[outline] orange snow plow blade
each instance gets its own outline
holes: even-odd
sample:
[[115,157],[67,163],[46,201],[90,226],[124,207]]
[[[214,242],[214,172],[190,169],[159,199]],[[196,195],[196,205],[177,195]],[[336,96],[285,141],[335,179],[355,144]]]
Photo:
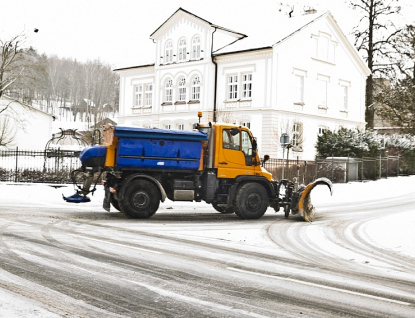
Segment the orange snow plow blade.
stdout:
[[313,222],[314,218],[315,209],[311,202],[310,198],[310,194],[313,188],[320,184],[326,185],[329,187],[331,195],[332,195],[333,191],[333,185],[331,181],[329,179],[325,178],[320,178],[307,185],[301,193],[300,196],[298,203],[298,211],[305,221],[309,222]]

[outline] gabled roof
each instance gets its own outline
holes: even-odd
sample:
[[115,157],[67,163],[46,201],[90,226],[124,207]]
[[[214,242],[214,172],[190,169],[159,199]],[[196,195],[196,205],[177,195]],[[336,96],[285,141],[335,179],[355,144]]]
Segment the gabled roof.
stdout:
[[368,68],[358,53],[355,47],[352,45],[338,25],[332,14],[328,11],[321,14],[311,14],[290,18],[272,19],[262,23],[260,28],[252,28],[252,31],[248,37],[234,43],[218,50],[212,53],[214,56],[227,55],[225,54],[239,53],[257,50],[273,48],[283,43],[311,25],[323,19],[328,19],[333,27],[337,32],[340,37],[342,42],[347,48],[353,57],[357,62],[364,73],[368,76],[370,72]]
[[300,16],[292,18],[283,18],[266,21],[266,27],[257,28],[252,30],[247,38],[237,42],[234,44],[223,49],[216,51],[215,55],[233,52],[235,52],[267,48],[271,48],[275,45],[291,37],[305,28],[328,14],[328,12],[319,15],[313,14]]
[[176,15],[183,13],[187,14],[209,25],[210,27],[221,30],[225,32],[234,34],[238,37],[246,37],[246,35],[226,28],[220,26],[212,23],[188,11],[180,7],[180,8],[173,13],[167,20],[150,35],[150,38],[154,38],[152,37],[160,30]]

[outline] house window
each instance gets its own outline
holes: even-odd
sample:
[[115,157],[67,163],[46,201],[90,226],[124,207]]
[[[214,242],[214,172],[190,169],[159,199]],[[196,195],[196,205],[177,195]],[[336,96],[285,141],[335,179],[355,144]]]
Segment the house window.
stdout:
[[177,124],[177,130],[184,130],[184,124]]
[[171,129],[171,124],[164,124],[164,129]]
[[294,91],[294,103],[299,104],[304,104],[304,76],[296,74],[295,76]]
[[317,81],[317,89],[318,103],[318,107],[321,108],[327,109],[327,94],[329,78],[328,77],[319,75]]
[[314,39],[315,45],[315,58],[320,59],[318,60],[326,61],[331,63],[335,63],[336,51],[337,42],[332,39],[331,35],[321,32],[319,32],[319,35],[313,35],[312,38]]
[[165,102],[172,102],[172,96],[173,88],[173,84],[171,79],[170,79],[166,81],[165,88]]
[[343,106],[344,110],[348,110],[348,87],[346,86],[342,86],[343,100]]
[[192,40],[192,59],[196,59],[200,58],[201,54],[201,51],[200,36],[194,36]]
[[194,100],[200,100],[200,79],[199,77],[195,77],[192,82],[191,95],[191,99]]
[[252,96],[252,74],[243,74],[242,77],[242,98],[246,99],[250,99]]
[[232,100],[237,99],[238,95],[238,76],[236,75],[232,75],[228,76],[228,99]]
[[339,82],[340,88],[340,92],[339,97],[340,95],[340,102],[339,100],[340,105],[340,109],[346,111],[348,110],[349,98],[349,94],[350,82],[341,80]]
[[184,77],[181,77],[179,81],[179,89],[178,100],[181,101],[185,101],[186,99],[186,81]]
[[185,61],[187,59],[186,42],[186,38],[182,38],[179,40],[178,51],[178,60],[181,61]]
[[152,105],[152,84],[146,84],[145,87],[145,106],[147,107],[151,107]]
[[320,126],[319,128],[318,126],[318,134],[319,136],[323,135],[323,134],[327,129],[328,128],[324,126]]
[[246,128],[250,129],[250,122],[241,122],[241,126],[248,127]]
[[291,145],[292,143],[293,147],[300,147],[301,145],[302,126],[300,123],[294,123],[293,125],[292,140]]
[[165,52],[164,63],[171,63],[173,60],[173,42],[170,40],[166,42],[165,48]]
[[134,86],[134,102],[133,107],[140,108],[138,107],[142,107],[143,90],[143,86],[141,85],[138,85]]

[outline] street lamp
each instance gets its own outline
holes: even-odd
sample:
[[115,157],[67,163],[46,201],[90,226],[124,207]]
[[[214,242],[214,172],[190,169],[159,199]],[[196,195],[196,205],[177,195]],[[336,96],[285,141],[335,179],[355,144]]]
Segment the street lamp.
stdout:
[[290,138],[288,134],[287,133],[283,133],[280,138],[280,142],[281,146],[283,149],[283,160],[282,171],[282,175],[281,179],[284,179],[284,165],[285,167],[284,160],[285,148],[288,148],[290,142]]

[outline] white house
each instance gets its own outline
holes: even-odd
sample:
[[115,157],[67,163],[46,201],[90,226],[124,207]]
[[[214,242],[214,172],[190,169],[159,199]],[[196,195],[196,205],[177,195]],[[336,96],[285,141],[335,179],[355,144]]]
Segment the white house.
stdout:
[[243,34],[212,23],[179,7],[151,36],[155,44],[155,58],[154,63],[114,70],[120,75],[120,102],[119,123],[125,125],[190,130],[193,123],[197,122],[197,112],[203,111],[202,121],[223,121],[248,126],[258,139],[258,145],[262,155],[267,154],[274,158],[283,156],[280,141],[281,134],[286,133],[290,136],[292,146],[289,157],[307,160],[314,159],[317,136],[325,129],[335,130],[340,127],[364,129],[365,123],[364,117],[365,81],[370,72],[357,52],[340,29],[331,13],[305,15],[300,17],[262,21],[263,30],[252,30],[252,34]]
[[6,147],[11,148],[19,147],[19,149],[30,150],[43,150],[45,146],[52,136],[52,123],[55,117],[43,111],[16,101],[4,95],[0,99],[0,110],[4,110],[0,114],[0,125],[2,132],[4,127],[7,138],[12,138],[12,142]]

